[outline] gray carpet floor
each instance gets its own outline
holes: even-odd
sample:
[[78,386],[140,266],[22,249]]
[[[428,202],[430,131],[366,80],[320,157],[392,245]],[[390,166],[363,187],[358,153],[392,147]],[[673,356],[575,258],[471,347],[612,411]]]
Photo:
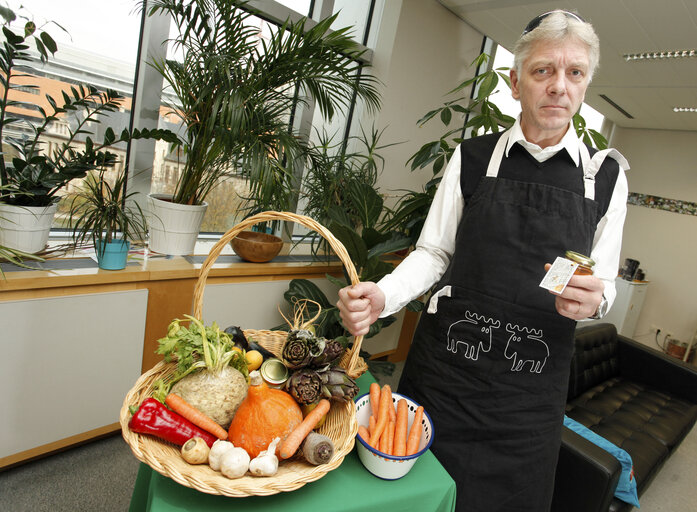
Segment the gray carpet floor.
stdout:
[[[133,456],[129,448],[120,435],[115,435],[1,472],[0,473],[0,512],[127,512],[140,462]],[[648,489],[640,499],[640,512],[691,512],[697,509],[697,426],[688,435],[679,448],[665,464]],[[395,389],[402,368],[399,364],[392,371],[375,372],[380,383],[388,383]]]

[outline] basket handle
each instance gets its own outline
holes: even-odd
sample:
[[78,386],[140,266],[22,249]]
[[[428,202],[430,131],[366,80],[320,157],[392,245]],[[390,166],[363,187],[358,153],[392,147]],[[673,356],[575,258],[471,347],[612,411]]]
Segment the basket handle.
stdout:
[[[194,289],[193,304],[193,317],[202,320],[203,292],[209,272],[220,254],[227,244],[241,232],[255,224],[267,221],[280,220],[298,223],[320,234],[330,245],[345,267],[347,271],[352,284],[359,284],[359,278],[354,265],[349,256],[343,244],[326,228],[310,217],[288,212],[267,211],[248,217],[227,231],[211,249],[208,256],[202,265],[197,282]],[[354,342],[347,370],[351,370],[355,368],[358,362],[363,336],[361,335],[354,338]]]

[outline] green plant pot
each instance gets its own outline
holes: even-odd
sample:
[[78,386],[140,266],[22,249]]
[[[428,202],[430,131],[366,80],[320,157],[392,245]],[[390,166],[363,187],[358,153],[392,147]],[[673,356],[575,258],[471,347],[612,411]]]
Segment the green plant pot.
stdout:
[[120,270],[125,268],[127,260],[128,252],[130,248],[130,241],[116,240],[108,243],[102,242],[97,249],[97,256],[99,268],[106,270]]

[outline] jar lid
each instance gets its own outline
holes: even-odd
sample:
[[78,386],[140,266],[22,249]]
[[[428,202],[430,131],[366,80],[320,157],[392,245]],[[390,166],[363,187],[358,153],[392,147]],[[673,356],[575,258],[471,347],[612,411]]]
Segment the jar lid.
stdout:
[[572,251],[566,251],[565,256],[566,258],[575,262],[581,265],[589,267],[593,267],[596,263],[591,258],[582,254]]
[[281,360],[274,358],[269,358],[260,366],[260,372],[263,378],[268,382],[275,384],[283,383],[288,377],[288,370]]

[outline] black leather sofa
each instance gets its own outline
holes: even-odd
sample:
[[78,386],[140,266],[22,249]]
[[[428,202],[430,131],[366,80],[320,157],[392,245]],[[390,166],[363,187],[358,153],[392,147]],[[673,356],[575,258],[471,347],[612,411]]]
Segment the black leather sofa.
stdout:
[[[569,385],[566,414],[628,452],[633,461],[638,494],[642,493],[697,421],[697,369],[691,366],[618,334],[613,324],[591,324],[577,329]],[[633,507],[613,497],[622,468],[616,458],[569,429],[564,428],[557,470],[552,510],[562,512],[624,512]]]

